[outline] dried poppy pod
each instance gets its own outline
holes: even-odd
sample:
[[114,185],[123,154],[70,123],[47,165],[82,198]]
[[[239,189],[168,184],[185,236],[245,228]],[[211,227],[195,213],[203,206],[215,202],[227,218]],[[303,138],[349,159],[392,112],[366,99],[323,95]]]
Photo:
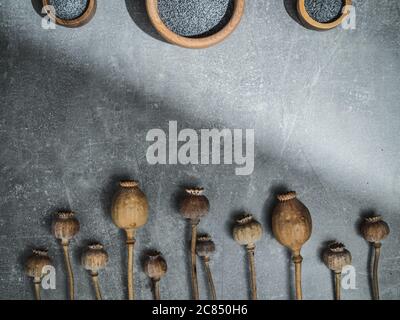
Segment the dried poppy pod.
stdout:
[[341,277],[342,269],[346,266],[351,264],[352,257],[349,251],[345,247],[342,243],[334,242],[333,241],[323,253],[323,260],[325,264],[328,268],[334,272],[335,276],[335,299],[340,301],[340,295]]
[[43,269],[47,266],[52,266],[52,262],[50,258],[46,249],[32,249],[32,255],[28,257],[28,258],[25,264],[25,270],[27,275],[33,279],[35,290],[35,296],[36,300],[41,300],[40,292],[40,288],[41,280],[43,276]]
[[58,212],[53,222],[53,233],[56,238],[60,240],[62,244],[67,244],[68,246],[70,240],[79,232],[80,226],[79,222],[76,218],[74,212]]
[[114,198],[112,206],[112,219],[115,225],[121,229],[125,230],[127,239],[126,243],[128,251],[128,296],[129,300],[134,300],[134,266],[133,268],[135,238],[136,230],[146,224],[148,219],[148,202],[146,196],[139,187],[138,182],[134,181],[120,181],[120,188]]
[[208,234],[204,234],[206,235],[201,235],[197,237],[196,248],[196,252],[199,257],[201,257],[204,263],[205,268],[207,276],[208,284],[210,289],[212,300],[216,300],[216,292],[211,271],[209,263],[210,261],[210,257],[215,251],[215,245],[211,238]]
[[146,274],[152,281],[154,297],[155,300],[160,300],[160,291],[159,282],[162,277],[164,277],[167,271],[167,264],[165,260],[158,251],[154,251],[147,254],[144,265],[144,270]]
[[388,224],[384,221],[383,221],[381,215],[376,215],[378,216],[366,217],[364,220],[361,226],[361,232],[363,236],[368,242],[375,243],[379,243],[389,235],[390,231]]
[[102,300],[102,298],[98,276],[98,271],[104,268],[108,261],[108,254],[104,249],[103,245],[99,243],[95,243],[88,246],[88,247],[83,253],[81,258],[81,262],[84,268],[89,271],[91,276],[93,285],[95,290],[97,300]]
[[248,254],[249,263],[251,279],[251,295],[253,300],[257,300],[256,274],[254,257],[255,249],[255,243],[262,238],[262,228],[260,223],[254,219],[254,218],[251,214],[247,214],[237,220],[235,225],[233,229],[233,237],[235,241],[241,245],[246,246]]
[[387,223],[383,221],[381,215],[366,217],[361,225],[361,232],[363,236],[368,242],[372,243],[374,249],[373,266],[372,277],[373,297],[376,301],[380,299],[379,288],[378,271],[379,261],[381,246],[381,241],[389,235],[390,231],[389,227]]
[[204,188],[198,187],[190,188],[185,189],[185,194],[182,200],[180,207],[180,211],[184,218],[191,220],[195,223],[199,222],[201,218],[207,215],[209,211],[209,201],[207,197],[203,195]]
[[203,234],[205,235],[200,235],[197,237],[196,248],[196,252],[198,256],[207,260],[209,260],[211,255],[215,252],[215,245],[211,238],[211,236],[207,234]]
[[74,212],[58,212],[55,217],[52,227],[53,235],[61,241],[68,276],[68,280],[69,292],[70,300],[74,300],[74,279],[69,253],[69,244],[71,239],[79,232],[80,226],[79,222],[76,218]]
[[209,201],[207,197],[203,195],[204,189],[199,187],[185,189],[185,193],[180,206],[180,211],[183,217],[190,220],[191,226],[191,278],[193,294],[193,298],[198,301],[199,297],[199,294],[197,276],[196,253],[197,226],[199,223],[201,218],[207,215],[209,211]]
[[309,211],[304,204],[297,199],[296,192],[292,191],[277,196],[278,202],[272,213],[272,227],[273,233],[277,241],[292,251],[293,259],[295,266],[296,300],[302,300],[301,277],[301,268],[302,258],[300,254],[301,249],[305,242],[310,238],[312,230],[312,220]]

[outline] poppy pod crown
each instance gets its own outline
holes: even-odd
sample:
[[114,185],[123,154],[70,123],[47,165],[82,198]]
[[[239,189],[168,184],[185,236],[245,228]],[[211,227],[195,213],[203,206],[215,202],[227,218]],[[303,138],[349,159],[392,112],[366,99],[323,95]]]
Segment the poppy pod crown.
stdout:
[[291,200],[296,198],[297,197],[297,193],[294,191],[289,191],[289,192],[277,195],[277,199],[282,202]]

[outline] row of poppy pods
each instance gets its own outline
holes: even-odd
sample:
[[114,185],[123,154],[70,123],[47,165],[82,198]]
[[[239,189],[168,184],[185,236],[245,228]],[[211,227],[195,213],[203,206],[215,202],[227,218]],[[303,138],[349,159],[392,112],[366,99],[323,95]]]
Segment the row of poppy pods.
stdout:
[[[302,300],[301,275],[301,268],[302,258],[300,251],[305,242],[310,238],[312,229],[312,221],[310,213],[306,206],[297,197],[296,192],[292,191],[277,196],[278,202],[272,213],[272,227],[273,233],[278,242],[291,250],[295,267],[295,281],[296,299]],[[136,181],[121,181],[119,190],[114,198],[112,206],[112,218],[115,225],[125,231],[126,237],[128,270],[127,275],[128,299],[134,300],[134,272],[133,257],[136,231],[147,223],[149,208],[147,198]],[[209,265],[210,257],[215,250],[215,246],[209,235],[197,235],[197,227],[201,219],[209,213],[209,199],[203,193],[203,188],[186,188],[180,204],[180,212],[189,222],[191,226],[191,244],[190,248],[191,280],[193,299],[199,299],[199,293],[197,277],[197,255],[202,258],[205,267],[212,299],[216,299],[215,287]],[[247,214],[237,220],[233,230],[233,236],[236,242],[247,248],[249,262],[251,297],[257,300],[256,273],[254,259],[255,243],[262,237],[262,226],[251,214]],[[69,255],[69,241],[79,232],[79,223],[73,212],[61,212],[56,215],[52,228],[54,236],[60,240],[63,249],[68,277],[70,300],[74,299],[74,280]],[[378,272],[378,265],[381,242],[389,233],[389,226],[378,216],[366,217],[361,227],[361,231],[365,239],[373,244],[374,250],[374,265],[372,277],[373,281],[372,286],[374,299],[379,299]],[[335,298],[340,300],[340,284],[342,268],[351,263],[351,256],[349,251],[340,243],[335,242],[330,244],[324,254],[324,262],[335,274]],[[82,265],[91,273],[97,299],[102,299],[98,280],[98,271],[106,266],[108,255],[101,244],[92,244],[82,256]],[[52,263],[46,250],[34,250],[26,265],[27,274],[32,277],[35,285],[36,298],[40,300],[40,283],[43,276],[43,267]],[[145,272],[152,280],[155,300],[160,298],[159,281],[165,274],[167,270],[167,264],[159,252],[150,252],[147,257],[145,265]]]

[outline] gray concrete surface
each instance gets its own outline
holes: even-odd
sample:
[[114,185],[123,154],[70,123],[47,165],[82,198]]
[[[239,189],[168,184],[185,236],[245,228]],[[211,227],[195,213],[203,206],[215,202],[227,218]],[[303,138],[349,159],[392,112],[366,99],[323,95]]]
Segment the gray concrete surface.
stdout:
[[[246,13],[240,26],[226,42],[207,50],[191,51],[161,42],[148,23],[141,0],[98,1],[97,14],[87,26],[74,30],[59,27],[55,30],[44,30],[31,2],[0,0],[0,7],[0,133],[0,171],[0,299],[32,299],[31,281],[23,273],[22,262],[31,246],[48,246],[57,268],[57,290],[43,292],[43,299],[65,299],[66,290],[61,251],[51,234],[49,225],[53,211],[66,208],[76,211],[83,227],[72,245],[77,297],[82,300],[94,298],[88,276],[79,264],[79,255],[84,244],[93,239],[103,242],[110,255],[110,264],[100,275],[105,299],[121,299],[126,297],[124,236],[112,224],[109,213],[111,197],[120,178],[132,177],[139,180],[150,201],[151,216],[148,224],[138,232],[136,262],[138,270],[135,282],[138,299],[151,299],[149,283],[140,266],[142,252],[153,247],[162,251],[168,262],[169,272],[161,284],[162,297],[173,299],[190,299],[187,256],[187,228],[176,209],[176,198],[183,185],[198,184],[204,186],[211,203],[211,213],[201,222],[200,230],[209,232],[215,240],[218,250],[212,264],[218,297],[225,299],[244,299],[248,297],[245,251],[232,240],[230,229],[232,217],[242,210],[249,210],[264,224],[265,235],[258,245],[256,255],[257,276],[260,299],[290,299],[292,273],[287,252],[272,237],[269,225],[270,211],[275,193],[284,189],[295,189],[312,214],[314,225],[312,239],[304,246],[303,290],[305,299],[333,299],[330,273],[320,260],[320,251],[326,241],[336,239],[344,242],[352,253],[357,275],[357,289],[343,292],[343,299],[369,299],[368,272],[368,245],[356,231],[360,216],[371,211],[381,213],[393,231],[383,245],[381,268],[381,296],[385,299],[398,299],[400,295],[400,164],[400,107],[400,4],[396,1],[357,1],[357,28],[350,31],[339,29],[321,33],[302,28],[285,10],[285,1],[247,1]],[[169,120],[177,120],[179,128],[255,128],[255,170],[251,176],[236,176],[231,165],[149,165],[146,160],[146,132],[153,128],[167,128]],[[200,267],[201,298],[207,298],[204,274]]]

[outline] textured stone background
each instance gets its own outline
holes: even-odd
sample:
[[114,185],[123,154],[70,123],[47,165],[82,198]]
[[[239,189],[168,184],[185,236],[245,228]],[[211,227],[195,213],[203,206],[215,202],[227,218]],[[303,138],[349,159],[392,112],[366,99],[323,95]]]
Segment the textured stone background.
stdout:
[[[260,299],[291,299],[291,276],[288,253],[271,236],[269,217],[275,193],[283,189],[295,189],[312,214],[314,225],[312,238],[304,248],[303,290],[305,299],[332,299],[331,275],[320,259],[320,250],[327,241],[336,239],[344,242],[352,253],[357,273],[357,289],[343,292],[343,299],[369,299],[367,264],[368,245],[357,232],[357,224],[363,214],[373,211],[383,214],[392,229],[390,237],[384,242],[381,265],[381,297],[387,299],[398,299],[400,295],[400,164],[400,107],[400,5],[398,1],[357,1],[357,29],[352,31],[336,30],[320,33],[304,29],[284,10],[289,1],[247,1],[246,13],[240,26],[230,38],[219,46],[199,51],[186,50],[161,42],[149,25],[141,0],[98,1],[97,14],[89,25],[75,30],[62,28],[46,31],[41,28],[41,19],[31,2],[0,0],[0,106],[0,171],[0,298],[32,299],[31,282],[23,275],[22,262],[31,246],[48,246],[57,268],[57,290],[43,292],[43,299],[65,299],[66,291],[61,250],[51,235],[49,226],[52,212],[69,207],[77,212],[82,225],[81,232],[72,245],[77,297],[81,299],[93,299],[88,275],[78,263],[82,247],[92,238],[103,242],[110,255],[110,264],[101,275],[104,298],[121,299],[125,297],[125,252],[123,234],[113,226],[109,216],[110,199],[120,178],[132,177],[139,180],[149,199],[151,207],[151,221],[138,233],[136,290],[138,299],[151,299],[149,283],[140,266],[142,251],[155,247],[163,252],[168,262],[169,272],[161,284],[162,297],[174,299],[190,299],[186,243],[183,239],[189,234],[186,224],[176,211],[176,198],[183,185],[198,183],[205,187],[212,206],[209,216],[201,222],[200,230],[208,232],[214,237],[218,250],[212,265],[218,297],[226,299],[243,299],[248,297],[245,251],[232,240],[230,229],[232,217],[242,210],[252,211],[265,227],[265,235],[258,245],[256,255]],[[168,120],[177,120],[180,128],[250,128],[256,131],[256,165],[254,173],[247,177],[234,176],[234,166],[149,166],[145,157],[147,146],[145,135],[150,128],[168,128]],[[200,267],[201,298],[207,298],[204,274]]]

